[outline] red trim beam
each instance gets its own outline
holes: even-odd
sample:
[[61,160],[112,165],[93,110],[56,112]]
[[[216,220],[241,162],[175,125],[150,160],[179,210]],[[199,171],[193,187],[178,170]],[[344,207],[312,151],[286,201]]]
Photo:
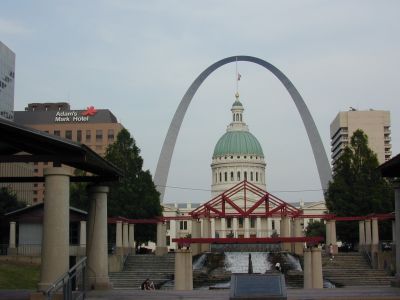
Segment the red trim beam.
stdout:
[[180,245],[186,245],[202,243],[207,244],[261,244],[259,243],[268,244],[287,243],[300,242],[304,242],[313,244],[317,244],[320,242],[325,241],[323,237],[273,237],[268,238],[176,238],[172,239],[172,242],[176,242]]

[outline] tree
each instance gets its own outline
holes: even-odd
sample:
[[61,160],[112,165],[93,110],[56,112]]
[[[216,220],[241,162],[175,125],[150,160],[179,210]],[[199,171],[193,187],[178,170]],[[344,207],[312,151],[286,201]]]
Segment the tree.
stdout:
[[[76,208],[83,210],[88,212],[89,208],[89,201],[87,191],[87,185],[89,185],[85,182],[73,182],[70,186],[70,206]],[[76,176],[85,176],[87,172],[77,169],[75,169],[74,174]]]
[[326,227],[323,220],[319,220],[317,221],[310,221],[306,229],[306,236],[309,237],[325,237],[326,231]]
[[[119,133],[115,142],[107,148],[106,154],[105,158],[117,166],[124,172],[124,176],[117,182],[111,184],[108,203],[108,214],[113,217],[120,216],[132,219],[142,219],[158,217],[162,215],[162,208],[160,204],[159,194],[153,182],[150,172],[142,170],[143,164],[143,160],[140,154],[140,150],[136,145],[135,141],[127,130],[123,129]],[[156,236],[156,229],[155,225],[141,224],[135,224],[135,238],[137,245],[150,240],[154,241]]]
[[6,187],[1,187],[0,190],[0,244],[4,244],[8,243],[7,236],[8,238],[8,226],[6,217],[3,215],[5,214],[24,207],[26,205],[22,202],[18,201],[16,195],[8,190]]
[[[326,203],[330,212],[340,216],[363,216],[374,213],[388,213],[394,210],[393,190],[390,183],[386,179],[382,178],[377,168],[379,165],[376,154],[368,147],[368,138],[360,128],[352,134],[350,145],[345,148],[343,153],[336,162],[334,170],[333,179],[329,184],[326,194]],[[354,243],[357,241],[358,222],[337,222],[337,232],[340,240]],[[390,229],[385,226],[381,226],[380,236],[385,239],[389,237]]]

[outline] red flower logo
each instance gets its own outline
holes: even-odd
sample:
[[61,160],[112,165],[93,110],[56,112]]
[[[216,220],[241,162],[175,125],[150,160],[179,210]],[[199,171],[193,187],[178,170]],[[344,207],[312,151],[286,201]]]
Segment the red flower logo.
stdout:
[[85,116],[92,116],[96,114],[97,112],[97,110],[93,107],[95,106],[91,106],[86,108],[88,109],[80,114],[82,115]]

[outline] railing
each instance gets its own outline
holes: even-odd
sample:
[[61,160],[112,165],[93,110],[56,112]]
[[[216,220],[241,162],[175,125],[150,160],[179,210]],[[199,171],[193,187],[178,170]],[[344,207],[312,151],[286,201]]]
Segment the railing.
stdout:
[[63,295],[63,300],[76,300],[85,299],[86,295],[86,284],[85,280],[86,274],[86,262],[87,258],[84,257],[74,266],[66,273],[53,283],[51,287],[44,292],[44,294],[47,298],[49,300],[53,299],[54,295],[62,293]]
[[[40,257],[42,248],[41,244],[19,244],[14,248],[9,248],[9,244],[0,244],[0,255],[6,255],[29,256],[35,256]],[[79,245],[75,245],[71,244],[69,248],[69,252],[71,256],[84,256],[86,252],[84,247],[83,247]]]

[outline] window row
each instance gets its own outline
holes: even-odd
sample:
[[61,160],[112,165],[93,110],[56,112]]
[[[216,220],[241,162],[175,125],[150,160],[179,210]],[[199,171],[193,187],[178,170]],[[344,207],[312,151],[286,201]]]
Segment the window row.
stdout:
[[248,172],[246,171],[243,172],[243,178],[241,170],[236,172],[236,178],[235,176],[235,172],[231,171],[232,172],[216,172],[214,175],[214,183],[229,182],[247,180],[258,182],[263,182],[262,175],[262,173],[250,171],[249,174],[251,176],[248,176]]
[[[85,137],[85,142],[91,142],[92,138],[92,131],[90,130],[81,131],[83,130],[77,130],[76,133],[76,141],[81,142],[83,142],[83,137]],[[99,129],[95,131],[95,138],[96,142],[102,142],[103,140],[103,130]],[[114,129],[108,129],[107,136],[107,141],[110,142],[114,142],[115,137],[114,133]],[[72,130],[65,130],[64,134],[64,138],[72,140],[73,139],[73,135]],[[57,136],[61,136],[61,131],[59,130],[55,130],[54,129],[53,134]],[[44,132],[49,133],[49,130]]]
[[[234,159],[234,156],[232,155],[230,156],[226,156],[225,155],[224,159],[228,159],[228,157],[231,159]],[[243,159],[247,159],[247,156],[245,155],[244,154]],[[239,159],[242,157],[240,156],[236,156],[237,159]],[[256,156],[255,155],[255,159],[257,159],[260,157]],[[251,159],[253,159],[253,156],[248,157]],[[223,157],[218,157],[219,160],[223,159],[221,158]]]

